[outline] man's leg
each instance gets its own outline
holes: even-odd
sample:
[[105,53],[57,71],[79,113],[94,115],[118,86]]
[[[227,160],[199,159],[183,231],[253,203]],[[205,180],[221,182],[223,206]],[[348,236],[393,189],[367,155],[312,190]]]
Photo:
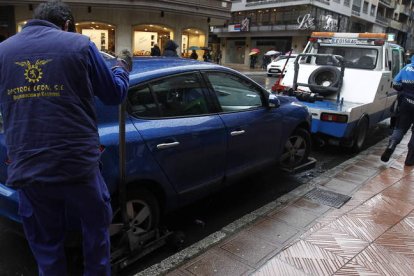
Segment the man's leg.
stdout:
[[411,120],[412,126],[411,130],[412,132],[410,140],[408,144],[408,152],[406,157],[405,164],[407,166],[413,166],[414,164],[414,103],[411,107]]
[[80,218],[82,226],[83,242],[84,270],[84,276],[103,276],[111,274],[110,257],[110,245],[109,228],[112,218],[112,212],[109,193],[100,172],[97,172],[94,178],[88,183],[80,183],[71,187],[68,193],[72,200],[68,204],[67,212],[76,212]]
[[381,157],[382,162],[388,162],[397,145],[399,144],[406,133],[410,127],[412,122],[411,117],[411,115],[409,103],[403,101],[405,100],[403,98],[400,104],[400,114],[397,120],[395,129],[394,129],[389,141],[388,145]]
[[53,187],[30,187],[19,190],[19,213],[22,217],[23,227],[30,247],[37,262],[40,276],[59,276],[66,275],[66,261],[64,249],[65,228],[64,221],[64,202],[54,197],[54,194],[58,191]]

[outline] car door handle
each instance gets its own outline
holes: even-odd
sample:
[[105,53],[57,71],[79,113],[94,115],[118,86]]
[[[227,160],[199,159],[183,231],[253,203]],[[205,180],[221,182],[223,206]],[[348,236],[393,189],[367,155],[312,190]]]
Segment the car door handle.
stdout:
[[244,134],[246,132],[243,130],[239,130],[237,131],[233,131],[229,134],[231,134],[231,136],[235,136]]
[[164,149],[174,147],[179,145],[180,143],[176,141],[175,142],[167,143],[163,143],[159,144],[156,146],[158,150],[159,149]]

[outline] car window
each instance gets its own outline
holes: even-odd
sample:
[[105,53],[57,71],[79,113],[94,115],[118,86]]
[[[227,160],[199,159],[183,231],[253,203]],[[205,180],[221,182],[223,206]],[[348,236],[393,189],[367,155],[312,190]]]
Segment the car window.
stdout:
[[177,75],[176,76],[165,78],[149,85],[157,101],[162,117],[171,117],[191,115],[199,115],[208,113],[208,108],[207,104],[201,83],[202,83],[200,79],[196,73],[189,74]]
[[250,109],[259,107],[263,106],[260,92],[254,84],[247,80],[231,74],[215,72],[210,72],[206,74],[210,83],[215,91],[220,105],[223,111],[234,111]]
[[[345,67],[351,68],[368,69],[375,69],[376,65],[378,53],[377,49],[371,48],[360,48],[348,47],[326,46],[321,45],[318,50],[318,54],[328,54],[339,55],[344,58]],[[316,57],[316,65],[330,65],[339,66],[340,64],[331,58],[329,57]]]
[[148,86],[147,85],[142,87],[135,87],[131,88],[128,92],[128,112],[132,115],[138,117],[159,117],[160,113],[158,107],[154,98]]
[[392,77],[395,77],[398,73],[399,72],[401,67],[400,60],[400,53],[398,49],[392,49]]
[[200,80],[197,74],[186,74],[166,78],[143,86],[133,87],[128,91],[128,112],[135,117],[171,117],[191,115],[196,115],[208,113],[208,109]]

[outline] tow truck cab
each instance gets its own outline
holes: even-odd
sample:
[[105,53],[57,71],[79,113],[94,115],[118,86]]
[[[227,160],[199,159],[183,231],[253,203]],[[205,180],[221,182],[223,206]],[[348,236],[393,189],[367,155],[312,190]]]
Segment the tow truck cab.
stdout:
[[353,33],[313,32],[303,53],[298,55],[293,66],[289,67],[285,76],[281,82],[282,93],[296,96],[303,104],[307,106],[312,114],[312,134],[322,141],[341,146],[349,147],[356,151],[361,150],[365,141],[368,128],[392,116],[391,108],[396,101],[397,93],[392,88],[392,80],[404,65],[404,48],[388,40],[388,35],[384,33]]

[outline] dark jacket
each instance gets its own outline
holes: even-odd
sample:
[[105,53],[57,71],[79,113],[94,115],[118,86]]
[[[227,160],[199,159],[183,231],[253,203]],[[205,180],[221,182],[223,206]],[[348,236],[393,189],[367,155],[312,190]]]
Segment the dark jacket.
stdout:
[[151,56],[160,56],[161,54],[160,48],[156,45],[152,48],[151,49]]
[[198,55],[195,51],[191,53],[190,58],[193,59],[197,60],[198,59]]
[[113,74],[106,65],[95,45],[85,36],[74,33],[65,32],[50,22],[41,20],[31,20],[24,27],[22,31],[0,44],[0,106],[4,122],[6,146],[11,163],[8,168],[8,177],[7,184],[13,186],[23,186],[35,184],[51,184],[80,182],[90,176],[97,169],[100,156],[94,96],[98,96],[106,104],[120,104],[125,97],[128,86],[128,72],[121,68],[115,68]]
[[175,50],[179,47],[178,46],[173,40],[168,40],[165,45],[164,50],[163,56],[172,57],[178,57],[177,51]]
[[395,77],[393,81],[393,86],[397,91],[401,91],[399,95],[405,96],[409,98],[414,100],[414,55],[411,59],[411,63],[405,66]]

